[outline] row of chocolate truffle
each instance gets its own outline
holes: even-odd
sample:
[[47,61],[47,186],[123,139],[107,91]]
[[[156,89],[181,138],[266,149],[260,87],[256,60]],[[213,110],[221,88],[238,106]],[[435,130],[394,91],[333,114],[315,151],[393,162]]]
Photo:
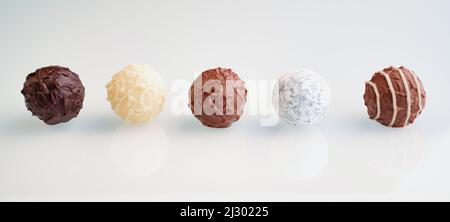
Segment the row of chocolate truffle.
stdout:
[[[415,73],[404,67],[397,68],[389,67],[374,74],[371,80],[366,82],[364,100],[368,111],[369,117],[386,126],[393,127],[403,127],[413,122],[425,107],[426,95],[421,81]],[[66,68],[58,66],[47,66],[39,69],[27,76],[22,92],[24,96],[27,109],[46,123],[52,125],[68,121],[77,116],[83,105],[85,89],[78,75]],[[195,79],[189,91],[189,106],[194,116],[205,126],[217,128],[229,127],[234,122],[238,120],[242,114],[246,100],[247,90],[243,81],[231,69],[215,68],[203,72],[199,77]],[[161,76],[147,65],[129,65],[114,75],[107,85],[108,99],[114,112],[124,120],[131,123],[139,123],[151,120],[162,111],[165,101],[165,85]],[[273,103],[281,119],[291,125],[316,123],[323,118],[330,103],[330,89],[322,76],[306,69],[301,69],[282,75],[275,86],[273,93]]]

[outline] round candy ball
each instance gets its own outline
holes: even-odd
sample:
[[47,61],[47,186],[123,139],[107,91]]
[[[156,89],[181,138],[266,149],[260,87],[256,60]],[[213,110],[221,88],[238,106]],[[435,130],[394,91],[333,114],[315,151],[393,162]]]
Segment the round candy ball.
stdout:
[[282,120],[291,125],[295,125],[302,124],[306,125],[313,124],[323,119],[331,100],[331,96],[330,89],[324,78],[318,74],[306,69],[301,69],[287,73],[281,76],[275,86],[273,93],[273,104],[279,115]]
[[243,112],[246,101],[247,91],[245,84],[239,77],[239,76],[230,69],[220,68],[206,70],[202,73],[194,81],[190,88],[189,95],[189,106],[194,116],[205,126],[215,128],[223,128],[230,127],[234,122],[239,120]]
[[398,68],[391,66],[375,73],[370,80],[365,83],[365,88],[364,99],[367,109],[369,117],[387,127],[401,128],[413,123],[416,118],[421,114],[425,106],[426,98],[426,94],[422,82],[414,72],[402,66]]
[[164,81],[159,74],[147,65],[128,65],[122,70],[114,75],[111,80],[106,86],[108,95],[107,99],[110,103],[113,110],[116,114],[129,123],[140,123],[148,121],[152,119],[162,111],[165,101],[166,93]]
[[28,75],[21,91],[24,96],[27,109],[35,116],[36,116],[47,124],[53,125],[66,122],[77,116],[83,105],[85,89],[78,75],[67,68],[59,66],[49,66],[38,69],[34,72]]

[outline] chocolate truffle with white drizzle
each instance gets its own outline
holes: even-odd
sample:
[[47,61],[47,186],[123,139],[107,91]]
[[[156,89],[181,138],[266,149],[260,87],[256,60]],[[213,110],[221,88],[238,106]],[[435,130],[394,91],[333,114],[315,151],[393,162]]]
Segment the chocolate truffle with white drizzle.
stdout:
[[426,94],[422,82],[414,72],[402,66],[398,68],[391,66],[375,73],[370,81],[366,82],[364,97],[365,105],[367,106],[368,114],[371,119],[375,120],[383,125],[390,127],[401,128],[413,123],[416,118],[421,114],[425,106],[426,98]]

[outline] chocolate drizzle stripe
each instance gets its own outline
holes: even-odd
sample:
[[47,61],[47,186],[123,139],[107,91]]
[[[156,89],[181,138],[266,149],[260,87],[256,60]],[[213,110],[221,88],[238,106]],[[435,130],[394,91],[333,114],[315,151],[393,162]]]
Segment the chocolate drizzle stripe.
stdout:
[[406,80],[405,75],[401,69],[394,68],[399,72],[399,73],[401,77],[406,92],[407,110],[405,122],[403,126],[406,126],[408,123],[411,113],[411,94],[409,86],[407,81]]
[[385,78],[388,85],[389,89],[391,93],[393,104],[393,114],[392,119],[389,125],[389,127],[392,127],[396,119],[397,113],[397,107],[396,94],[392,84],[391,80],[389,76],[386,72],[382,71],[379,72],[385,77]]
[[366,84],[371,85],[374,90],[376,96],[377,112],[376,116],[372,119],[377,120],[380,116],[381,112],[380,97],[378,89],[376,85],[376,84],[371,81],[367,81]]
[[422,106],[421,89],[420,82],[419,84],[418,78],[414,71],[411,71],[413,77],[417,86],[418,99],[419,113],[422,112],[423,107]]

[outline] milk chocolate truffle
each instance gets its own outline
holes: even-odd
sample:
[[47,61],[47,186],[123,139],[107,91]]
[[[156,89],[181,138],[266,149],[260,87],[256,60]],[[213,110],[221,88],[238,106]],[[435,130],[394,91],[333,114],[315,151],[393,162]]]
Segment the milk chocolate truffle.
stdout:
[[272,100],[275,108],[283,121],[291,125],[310,125],[316,123],[324,118],[329,105],[331,101],[331,91],[326,81],[321,75],[306,69],[300,69],[287,73],[281,76],[274,88]]
[[369,117],[385,126],[398,128],[406,126],[413,123],[415,119],[419,116],[425,107],[426,95],[422,82],[414,72],[402,66],[397,68],[391,66],[375,73],[370,81],[366,82],[364,98],[365,104],[367,107]]
[[26,78],[23,88],[21,92],[24,96],[27,109],[32,112],[32,114],[42,120],[49,125],[53,125],[66,122],[77,116],[83,105],[85,89],[77,74],[64,67],[56,66],[49,66],[38,69],[34,72],[29,74]]
[[164,106],[166,94],[164,81],[158,73],[147,65],[128,65],[122,70],[114,75],[111,80],[106,86],[108,95],[107,99],[110,103],[113,110],[116,114],[126,121],[134,124],[148,121],[152,119],[160,113]]
[[230,126],[236,121],[238,121],[243,113],[244,106],[246,102],[247,91],[245,87],[245,83],[239,78],[239,76],[230,69],[220,68],[216,68],[214,69],[206,70],[194,81],[190,89],[189,96],[189,106],[194,116],[205,126],[215,128],[225,128]]

